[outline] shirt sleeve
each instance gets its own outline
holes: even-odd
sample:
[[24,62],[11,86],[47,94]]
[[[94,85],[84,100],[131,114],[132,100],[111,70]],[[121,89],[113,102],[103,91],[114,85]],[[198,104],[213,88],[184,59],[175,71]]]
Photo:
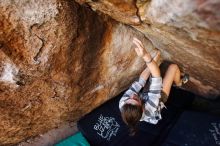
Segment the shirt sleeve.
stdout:
[[158,78],[151,78],[150,82],[149,93],[151,93],[160,94],[162,89],[162,78],[160,77],[156,77]]
[[151,78],[150,83],[149,91],[147,95],[147,101],[145,103],[145,111],[146,111],[144,116],[142,120],[144,120],[146,121],[154,124],[157,123],[158,120],[162,118],[161,117],[160,110],[161,110],[160,103],[161,94],[162,86],[162,78],[160,77],[156,77],[158,78]]
[[145,81],[144,79],[140,77],[138,80],[138,81],[133,82],[131,86],[129,88],[124,94],[120,100],[119,103],[119,107],[120,111],[122,107],[123,106],[125,101],[131,96],[135,94],[138,94],[143,87],[144,87],[146,83],[146,79]]

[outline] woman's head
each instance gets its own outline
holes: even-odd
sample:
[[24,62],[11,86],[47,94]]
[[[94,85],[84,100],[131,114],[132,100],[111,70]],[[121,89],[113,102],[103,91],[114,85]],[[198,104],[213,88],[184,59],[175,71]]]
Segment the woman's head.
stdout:
[[[123,121],[127,124],[130,129],[130,135],[134,135],[136,131],[136,128],[137,124],[141,118],[142,117],[143,109],[142,104],[140,98],[136,99],[136,97],[133,97],[129,98],[129,99],[125,101],[125,103],[122,108],[121,113]],[[135,96],[137,96],[136,94]]]

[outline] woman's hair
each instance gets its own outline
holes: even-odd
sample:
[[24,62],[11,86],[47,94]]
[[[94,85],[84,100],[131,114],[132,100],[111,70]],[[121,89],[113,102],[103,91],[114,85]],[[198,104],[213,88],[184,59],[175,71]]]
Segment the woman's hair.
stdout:
[[129,104],[125,104],[122,108],[121,114],[122,116],[123,121],[127,124],[130,130],[130,134],[131,136],[135,135],[136,131],[137,133],[137,127],[136,129],[137,124],[141,118],[142,116],[143,110],[142,105],[135,105]]

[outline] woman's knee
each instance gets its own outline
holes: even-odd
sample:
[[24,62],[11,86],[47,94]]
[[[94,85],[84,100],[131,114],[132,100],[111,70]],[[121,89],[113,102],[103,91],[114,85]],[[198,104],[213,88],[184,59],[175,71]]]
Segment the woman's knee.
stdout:
[[179,68],[177,64],[170,64],[169,67],[170,70],[178,70]]

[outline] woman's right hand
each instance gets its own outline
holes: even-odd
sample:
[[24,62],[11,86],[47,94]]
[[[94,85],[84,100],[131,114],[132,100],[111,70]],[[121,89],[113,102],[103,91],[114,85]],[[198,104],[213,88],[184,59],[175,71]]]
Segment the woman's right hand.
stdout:
[[[138,47],[136,48],[135,49],[135,50],[138,56],[143,58],[147,65],[148,69],[149,69],[152,76],[153,77],[161,77],[160,74],[160,70],[158,66],[151,56],[145,49],[141,41],[136,38],[133,38],[133,43]],[[160,58],[156,58],[154,59],[158,59]],[[158,55],[157,57],[159,57]]]
[[134,37],[133,39],[133,43],[137,46],[135,49],[136,52],[138,56],[143,58],[144,60],[148,62],[148,61],[152,59],[151,56],[146,50],[143,45],[141,41]]
[[133,43],[138,47],[135,47],[135,50],[137,54],[139,57],[143,57],[147,52],[144,47],[141,41],[134,37],[133,39]]

